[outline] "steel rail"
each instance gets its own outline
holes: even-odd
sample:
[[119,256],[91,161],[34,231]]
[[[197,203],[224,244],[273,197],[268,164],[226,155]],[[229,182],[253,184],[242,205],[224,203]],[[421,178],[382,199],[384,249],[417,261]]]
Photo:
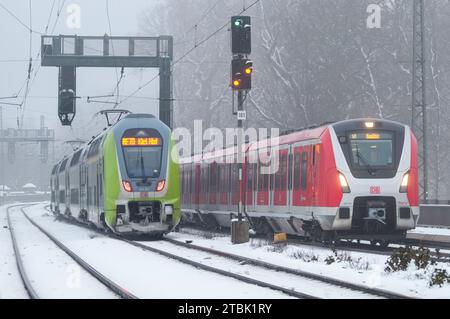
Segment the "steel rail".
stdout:
[[45,235],[55,244],[91,275],[98,280],[108,288],[119,296],[124,299],[138,299],[138,298],[122,287],[105,276],[85,261],[71,250],[55,237],[47,231],[32,219],[28,215],[22,207],[21,211],[30,223],[38,229]]

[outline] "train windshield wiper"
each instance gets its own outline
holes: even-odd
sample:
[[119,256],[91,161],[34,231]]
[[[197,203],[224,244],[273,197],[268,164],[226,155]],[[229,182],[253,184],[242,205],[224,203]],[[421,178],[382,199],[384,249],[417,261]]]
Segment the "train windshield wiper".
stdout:
[[143,183],[146,184],[147,182],[147,178],[145,172],[144,160],[143,156],[142,147],[140,150],[140,158],[141,174],[143,179]]
[[361,160],[367,169],[368,173],[372,175],[374,172],[375,174],[375,169],[370,165],[365,157],[361,154],[357,145],[356,146],[356,155],[358,159],[358,165]]

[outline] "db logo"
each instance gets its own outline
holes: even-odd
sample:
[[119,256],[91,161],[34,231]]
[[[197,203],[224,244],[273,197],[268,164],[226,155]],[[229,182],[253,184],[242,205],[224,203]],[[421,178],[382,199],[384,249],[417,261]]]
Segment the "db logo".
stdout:
[[370,194],[374,194],[376,195],[381,193],[381,187],[379,186],[371,186],[370,189]]

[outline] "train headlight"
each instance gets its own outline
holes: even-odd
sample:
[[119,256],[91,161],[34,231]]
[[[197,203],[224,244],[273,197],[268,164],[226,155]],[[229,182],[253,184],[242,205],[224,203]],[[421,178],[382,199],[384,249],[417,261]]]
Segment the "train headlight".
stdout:
[[122,183],[123,187],[126,192],[132,192],[132,186],[130,182],[128,181],[122,181]]
[[370,121],[366,122],[365,121],[365,126],[366,128],[370,128],[370,129],[374,128],[375,124],[374,122]]
[[409,177],[410,173],[408,172],[403,176],[399,191],[401,193],[406,193],[408,189],[408,185]]
[[350,188],[347,181],[346,177],[341,173],[339,171],[338,176],[339,174],[339,180],[341,187],[343,193],[350,193]]
[[160,180],[162,181],[159,181],[156,188],[156,192],[159,192],[163,190],[165,186],[165,180]]

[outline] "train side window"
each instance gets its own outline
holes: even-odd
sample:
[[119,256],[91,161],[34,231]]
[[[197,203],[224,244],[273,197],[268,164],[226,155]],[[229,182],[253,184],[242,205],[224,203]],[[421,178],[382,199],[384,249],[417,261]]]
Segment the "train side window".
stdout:
[[282,154],[279,158],[279,164],[278,171],[276,172],[274,176],[275,180],[275,189],[278,190],[284,190],[286,187],[286,183],[287,163],[287,156]]
[[286,190],[287,186],[287,178],[288,168],[287,170],[288,164],[288,157],[287,155],[283,155],[281,158],[280,168],[281,172],[280,183],[281,181],[281,190]]
[[233,164],[232,167],[232,192],[234,193],[239,192],[239,171],[238,166],[237,164]]
[[302,154],[301,167],[301,184],[302,190],[306,190],[307,186],[307,178],[308,160],[308,154],[307,152],[303,152]]
[[76,152],[73,157],[70,163],[70,167],[72,167],[78,164],[82,150],[80,150]]
[[68,159],[67,157],[62,163],[59,169],[59,173],[63,172],[65,170]]
[[247,164],[247,191],[249,192],[253,191],[254,179],[255,179],[254,172],[254,164]]
[[258,190],[261,191],[267,191],[268,187],[268,183],[269,175],[267,174],[263,174],[262,172],[264,165],[263,166],[260,162],[259,167]]
[[212,163],[210,167],[210,184],[211,182],[210,190],[212,193],[216,193],[217,191],[217,163]]
[[295,190],[299,190],[300,189],[301,167],[301,155],[300,153],[296,153],[294,156],[294,188]]
[[92,143],[89,149],[87,157],[90,158],[94,157],[94,156],[98,155],[102,138],[100,138],[102,137],[98,138],[94,141]]

